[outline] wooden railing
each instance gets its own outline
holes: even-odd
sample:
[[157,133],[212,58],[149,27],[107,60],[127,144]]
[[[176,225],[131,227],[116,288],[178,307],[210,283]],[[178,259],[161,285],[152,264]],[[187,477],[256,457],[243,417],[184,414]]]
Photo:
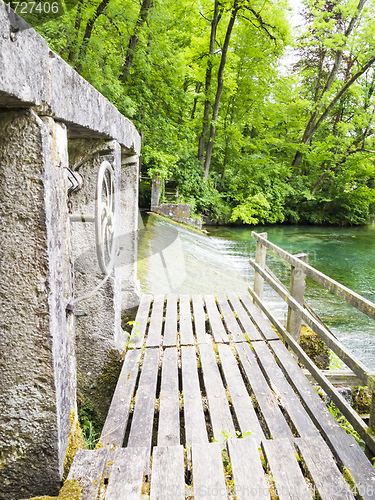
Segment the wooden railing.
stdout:
[[[375,453],[375,375],[343,345],[334,336],[315,313],[304,305],[305,279],[307,275],[328,290],[371,318],[375,320],[375,304],[356,293],[322,273],[307,263],[307,254],[292,255],[274,244],[267,240],[267,233],[260,233],[252,232],[252,236],[256,239],[256,258],[249,260],[255,271],[254,282],[254,290],[249,288],[249,292],[258,306],[270,320],[287,344],[293,351],[310,372],[315,381],[319,384],[365,442],[367,455],[373,457]],[[368,426],[364,421],[345,400],[325,375],[313,362],[302,349],[299,344],[302,321],[309,326],[326,344],[354,373],[361,381],[363,385],[369,387],[372,392],[372,403],[369,422]],[[264,280],[272,287],[288,305],[288,312],[286,328],[269,312],[262,302]],[[291,265],[291,279],[289,292],[266,266],[266,253],[268,249]]]

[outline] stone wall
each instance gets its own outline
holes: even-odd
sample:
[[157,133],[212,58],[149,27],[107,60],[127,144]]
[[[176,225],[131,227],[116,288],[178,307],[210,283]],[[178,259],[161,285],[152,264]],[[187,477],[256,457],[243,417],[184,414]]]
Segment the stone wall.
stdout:
[[151,211],[152,211],[171,218],[174,220],[187,224],[200,229],[202,228],[202,219],[195,219],[191,218],[190,213],[190,204],[168,203],[159,203],[161,194],[161,185],[162,181],[159,176],[152,179],[151,200]]
[[[118,218],[115,225],[115,236],[119,250],[113,274],[97,292],[83,301],[77,303],[75,308],[78,390],[80,402],[86,401],[92,405],[99,419],[104,421],[112,395],[111,388],[104,381],[116,378],[120,363],[120,355],[126,346],[127,338],[121,327],[121,313],[137,305],[139,297],[136,280],[137,203],[136,190],[137,170],[133,170],[128,178],[127,164],[122,168],[121,149],[116,141],[76,139],[69,141],[69,158],[72,166],[80,165],[74,169],[85,178],[85,187],[71,197],[73,215],[93,215],[95,208],[97,174],[101,163],[106,160],[112,165],[115,173],[115,185],[117,194]],[[72,238],[75,294],[77,298],[87,295],[98,286],[103,279],[103,273],[99,267],[96,251],[94,222],[74,221],[72,225]],[[132,246],[125,250],[124,244]],[[124,198],[128,204],[124,206]],[[128,270],[130,266],[133,273]]]
[[180,204],[162,203],[153,209],[154,212],[164,215],[171,218],[175,220],[195,227],[201,229],[202,225],[202,219],[194,219],[190,217],[190,205],[186,204]]
[[[50,49],[44,40],[30,28],[14,29],[22,21],[0,0],[0,322],[0,500],[17,500],[34,496],[56,494],[60,488],[68,440],[69,418],[73,413],[77,419],[77,386],[80,400],[87,399],[96,405],[99,415],[103,418],[111,395],[107,388],[115,381],[126,336],[121,330],[121,313],[137,306],[139,290],[136,274],[138,199],[138,161],[140,150],[140,138],[132,123]],[[117,261],[110,277],[95,295],[72,306],[72,301],[94,290],[104,277],[97,261],[93,222],[73,222],[70,212],[94,216],[96,175],[103,159],[109,161],[114,169],[118,211],[115,226],[115,239],[118,249]],[[87,184],[68,199],[69,168],[84,175]]]

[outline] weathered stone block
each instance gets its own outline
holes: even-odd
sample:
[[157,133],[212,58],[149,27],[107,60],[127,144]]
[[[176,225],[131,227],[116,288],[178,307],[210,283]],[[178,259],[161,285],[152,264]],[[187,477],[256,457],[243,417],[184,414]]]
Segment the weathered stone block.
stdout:
[[32,29],[20,30],[12,34],[13,29],[17,29],[19,24],[24,21],[6,4],[0,1],[0,107],[4,107],[9,105],[20,106],[23,100],[24,105],[40,105],[48,100],[49,84],[48,56],[49,48],[45,40]]
[[0,113],[0,261],[2,276],[0,283],[0,349],[1,353],[0,378],[0,498],[10,500],[40,493],[56,493],[59,489],[67,444],[70,410],[75,404],[75,389],[71,374],[72,366],[68,360],[69,349],[73,349],[72,324],[66,320],[65,309],[70,289],[69,243],[66,234],[67,215],[66,198],[66,128],[50,119],[42,121],[34,112],[26,110]]
[[50,50],[45,40],[32,29],[22,29],[12,34],[13,27],[19,24],[21,18],[12,12],[9,6],[0,0],[0,107],[16,107],[39,106],[38,112],[62,121],[68,126],[70,137],[98,137],[116,139],[122,147],[137,154],[140,153],[141,139],[132,122],[121,114],[108,100],[95,89],[56,54]]

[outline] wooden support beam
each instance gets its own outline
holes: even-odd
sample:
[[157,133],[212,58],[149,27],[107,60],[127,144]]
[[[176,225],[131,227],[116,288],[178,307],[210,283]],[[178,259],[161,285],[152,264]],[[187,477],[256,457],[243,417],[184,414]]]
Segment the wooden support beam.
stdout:
[[[303,307],[304,302],[304,298],[306,282],[306,274],[302,269],[292,266],[291,272],[290,291],[291,296]],[[297,342],[300,342],[301,328],[302,324],[302,320],[301,316],[297,313],[290,307],[288,307],[287,326],[286,328],[292,336]],[[293,256],[306,263],[308,259],[308,255],[304,253],[301,253]]]
[[[369,421],[369,428],[372,435],[375,435],[375,391],[373,391],[372,396],[372,402]],[[371,448],[367,443],[366,445],[365,452],[369,459],[375,458],[375,448]]]
[[[264,269],[266,261],[266,246],[264,246],[262,240],[257,239],[256,248],[256,256],[255,260],[258,265],[263,269]],[[262,300],[263,296],[263,290],[264,280],[261,275],[257,272],[255,272],[254,279],[254,291]],[[267,233],[259,233],[265,241],[267,238]]]
[[[325,376],[334,386],[348,386],[352,388],[356,386],[363,385],[362,380],[356,374],[351,371],[345,370],[320,370],[321,375]],[[311,383],[316,382],[314,378],[308,370],[304,369],[303,371]],[[375,376],[375,372],[370,372],[372,376]]]

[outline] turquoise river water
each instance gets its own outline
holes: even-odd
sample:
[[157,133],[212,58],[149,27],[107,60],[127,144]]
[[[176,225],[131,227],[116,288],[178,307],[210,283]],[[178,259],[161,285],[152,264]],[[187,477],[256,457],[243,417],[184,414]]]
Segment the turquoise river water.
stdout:
[[[140,224],[138,258],[138,274],[142,292],[152,294],[185,293],[216,294],[229,292],[242,293],[247,291],[248,286],[252,286],[254,273],[248,259],[255,256],[255,242],[251,235],[252,231],[268,233],[268,239],[293,254],[301,252],[308,253],[311,265],[375,303],[375,225],[345,228],[281,225],[250,227],[206,227],[208,235],[178,225],[154,215],[144,215]],[[375,371],[375,322],[309,279],[307,283],[306,299],[340,340],[367,366]],[[266,285],[264,301],[280,320],[286,319],[286,305],[271,288]],[[290,278],[290,266],[268,253],[267,264],[287,286]]]

